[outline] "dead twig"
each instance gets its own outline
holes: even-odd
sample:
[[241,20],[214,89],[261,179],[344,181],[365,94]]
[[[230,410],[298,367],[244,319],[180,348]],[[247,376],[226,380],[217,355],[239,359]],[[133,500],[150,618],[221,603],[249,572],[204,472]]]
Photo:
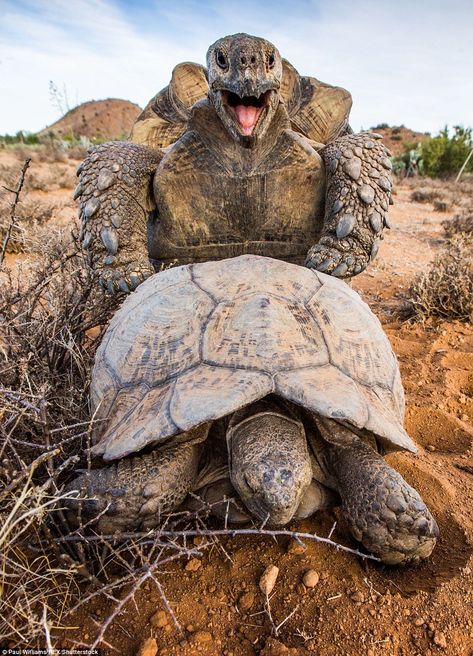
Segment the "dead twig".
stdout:
[[0,266],[3,264],[7,248],[11,237],[12,231],[16,224],[17,220],[16,210],[19,202],[22,189],[24,184],[26,172],[32,159],[28,157],[24,162],[19,178],[16,189],[12,190],[5,187],[6,190],[15,195],[10,210],[10,219],[3,242],[0,254]]

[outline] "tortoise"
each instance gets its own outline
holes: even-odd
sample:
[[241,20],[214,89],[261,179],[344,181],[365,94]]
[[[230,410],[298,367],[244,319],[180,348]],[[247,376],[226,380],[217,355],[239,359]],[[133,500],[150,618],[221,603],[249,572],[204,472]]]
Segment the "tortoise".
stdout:
[[436,542],[438,526],[418,494],[381,456],[392,450],[417,451],[403,427],[404,399],[397,360],[376,316],[350,287],[336,278],[290,263],[255,255],[243,255],[233,259],[184,265],[153,275],[128,297],[110,323],[96,355],[91,384],[91,409],[94,419],[93,454],[112,464],[81,474],[69,487],[86,495],[82,510],[86,516],[99,515],[98,529],[105,532],[158,526],[162,516],[178,508],[190,492],[197,492],[222,516],[225,497],[237,496],[238,502],[225,510],[229,521],[246,521],[251,517],[279,526],[341,503],[351,535],[387,563],[400,563],[428,557]]
[[155,271],[171,265],[227,258],[247,253],[267,256],[306,265],[337,277],[348,278],[360,273],[377,254],[384,227],[390,227],[387,212],[391,197],[391,161],[379,135],[372,133],[353,134],[348,122],[352,99],[348,91],[299,74],[268,40],[244,34],[236,34],[219,39],[207,51],[207,67],[187,62],[175,67],[170,84],[153,98],[137,120],[129,142],[110,142],[95,147],[78,169],[79,183],[74,194],[79,203],[82,244],[103,286],[111,292],[129,292]]

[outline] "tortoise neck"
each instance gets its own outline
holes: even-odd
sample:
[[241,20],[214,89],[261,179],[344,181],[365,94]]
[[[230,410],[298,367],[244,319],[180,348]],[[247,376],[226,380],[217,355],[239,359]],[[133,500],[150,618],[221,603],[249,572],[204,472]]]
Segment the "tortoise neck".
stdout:
[[266,132],[252,147],[246,147],[234,139],[227,131],[213,106],[209,100],[205,99],[196,103],[193,107],[189,124],[189,129],[196,132],[210,151],[219,159],[223,159],[232,163],[232,169],[237,161],[245,170],[254,168],[271,152],[283,132],[291,127],[289,118],[284,104],[280,103]]

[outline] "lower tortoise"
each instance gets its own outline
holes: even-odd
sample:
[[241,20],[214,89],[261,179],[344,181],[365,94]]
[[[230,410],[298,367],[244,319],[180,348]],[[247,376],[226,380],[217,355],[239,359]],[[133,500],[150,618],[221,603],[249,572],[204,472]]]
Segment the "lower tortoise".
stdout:
[[[162,515],[174,511],[192,491],[232,522],[247,521],[252,516],[271,525],[282,525],[339,504],[353,537],[386,563],[395,564],[427,558],[436,544],[438,526],[419,495],[381,456],[391,450],[417,451],[403,427],[404,399],[397,360],[379,322],[359,296],[342,281],[319,272],[262,256],[244,255],[236,258],[176,267],[150,277],[125,302],[114,317],[97,352],[91,383],[91,408],[95,421],[93,454],[115,463],[80,475],[69,487],[81,490],[83,516],[99,515],[98,529],[105,532],[158,526]],[[236,496],[234,504],[224,501]]]

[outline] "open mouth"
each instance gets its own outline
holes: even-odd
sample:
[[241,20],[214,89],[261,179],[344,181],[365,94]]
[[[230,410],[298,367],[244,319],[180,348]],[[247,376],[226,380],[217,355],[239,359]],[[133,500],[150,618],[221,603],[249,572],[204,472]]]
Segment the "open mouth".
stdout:
[[221,91],[223,103],[236,120],[238,127],[245,136],[250,136],[253,132],[257,125],[260,117],[264,109],[268,107],[270,100],[271,90],[264,93],[259,96],[246,96],[242,97],[230,91],[223,90]]

